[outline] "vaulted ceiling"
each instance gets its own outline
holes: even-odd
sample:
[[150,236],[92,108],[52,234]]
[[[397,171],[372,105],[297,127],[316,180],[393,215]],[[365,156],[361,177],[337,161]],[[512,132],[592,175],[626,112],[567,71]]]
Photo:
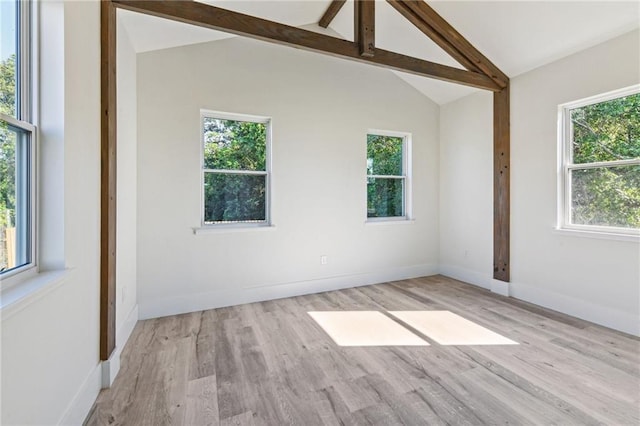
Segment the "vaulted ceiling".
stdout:
[[[640,2],[586,1],[561,2],[557,1],[538,2],[510,1],[428,1],[430,5],[478,49],[511,78],[563,57],[640,27]],[[353,5],[351,0],[344,6],[325,31],[316,24],[329,5],[330,0],[254,0],[250,1],[202,0],[202,2],[289,25],[353,40]],[[118,13],[137,53],[229,38],[233,35],[120,10]],[[376,5],[376,47],[460,68],[461,66],[395,10],[385,1],[378,1]],[[390,71],[439,104],[443,104],[472,93],[475,89],[395,71]]]

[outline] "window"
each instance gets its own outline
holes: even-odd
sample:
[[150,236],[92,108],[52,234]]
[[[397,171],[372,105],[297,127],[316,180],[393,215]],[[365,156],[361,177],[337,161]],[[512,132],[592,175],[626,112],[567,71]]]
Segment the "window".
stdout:
[[410,176],[409,169],[409,135],[395,132],[372,131],[367,136],[367,216],[369,220],[388,218],[397,219],[401,218],[409,219],[409,199],[408,194],[410,194],[409,181]]
[[270,224],[269,211],[270,159],[270,120],[266,118],[245,116],[211,112],[202,112],[203,165],[203,225],[232,224],[245,224],[266,225]]
[[35,191],[35,128],[32,123],[31,80],[31,48],[30,44],[31,12],[31,1],[0,1],[0,181],[0,274],[4,278],[29,268],[35,265],[34,199]]
[[560,106],[561,122],[561,159],[559,217],[560,228],[622,234],[638,234],[640,228],[640,88],[636,86],[604,95]]

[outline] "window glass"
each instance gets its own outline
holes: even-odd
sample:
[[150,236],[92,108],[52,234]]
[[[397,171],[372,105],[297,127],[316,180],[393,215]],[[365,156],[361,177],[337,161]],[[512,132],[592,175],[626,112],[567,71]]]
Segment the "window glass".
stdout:
[[266,197],[266,176],[262,175],[228,174],[214,173],[205,173],[204,189],[205,193],[205,223],[226,222],[247,222],[256,221],[261,222],[266,220],[265,195]]
[[640,158],[640,93],[572,109],[570,113],[573,134],[572,153],[572,162],[578,164]]
[[564,127],[563,138],[563,180],[562,227],[581,228],[609,232],[614,228],[623,233],[640,230],[640,92],[635,88],[623,90],[563,106]]
[[18,96],[16,96],[18,84],[17,78],[18,74],[17,69],[18,24],[18,2],[14,1],[3,1],[0,1],[0,113],[17,118],[17,112]]
[[367,218],[406,217],[406,172],[405,168],[406,156],[406,138],[402,136],[395,136],[380,134],[367,134]]
[[630,228],[640,228],[640,165],[630,165],[625,166],[576,169],[571,171],[571,223],[578,224],[600,226],[608,226]]
[[202,120],[203,150],[203,224],[246,223],[268,223],[268,143],[269,123],[266,119],[260,121],[229,119],[205,115]]
[[368,183],[367,187],[368,195],[368,217],[400,217],[404,216],[404,205],[403,201],[404,185],[404,179],[368,178]]
[[206,169],[232,170],[266,171],[266,123],[261,123],[219,119],[206,116],[203,121],[204,131],[204,164]]
[[367,137],[367,158],[368,174],[373,175],[396,175],[401,176],[403,173],[403,148],[404,138],[369,134]]
[[4,274],[32,264],[33,260],[33,213],[32,196],[34,192],[33,165],[35,130],[29,121],[30,97],[28,81],[23,81],[21,76],[29,76],[29,19],[19,19],[29,15],[30,4],[26,2],[10,1],[0,1],[0,273]]
[[31,253],[30,198],[31,184],[29,160],[31,156],[30,149],[30,132],[17,127],[11,126],[0,120],[0,271],[4,272],[27,264],[31,262]]

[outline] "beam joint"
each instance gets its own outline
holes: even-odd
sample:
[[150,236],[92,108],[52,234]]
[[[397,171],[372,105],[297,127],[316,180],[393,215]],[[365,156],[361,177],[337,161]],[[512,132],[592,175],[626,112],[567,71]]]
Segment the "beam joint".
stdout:
[[435,30],[411,9],[405,2],[398,0],[387,0],[388,3],[397,11],[417,28],[427,36],[442,49],[468,70],[475,72],[482,72],[477,66],[456,48],[445,38]]
[[326,54],[337,57],[379,66],[385,68],[492,91],[502,90],[493,80],[481,73],[472,72],[376,48],[375,56],[361,56],[358,44],[345,40],[239,13],[194,1],[132,0],[112,0],[113,4],[121,8],[158,17],[274,43]]
[[[460,55],[464,56],[464,61],[471,64],[478,69],[498,85],[501,89],[507,87],[509,79],[503,72],[478,50],[452,26],[441,16],[423,0],[393,0],[400,3],[414,14],[432,30],[434,36],[426,33],[430,38],[451,55],[454,59],[458,60]],[[440,45],[439,39],[444,40],[447,45]]]
[[375,53],[375,0],[354,0],[354,39],[358,45],[360,56],[369,57],[373,57]]

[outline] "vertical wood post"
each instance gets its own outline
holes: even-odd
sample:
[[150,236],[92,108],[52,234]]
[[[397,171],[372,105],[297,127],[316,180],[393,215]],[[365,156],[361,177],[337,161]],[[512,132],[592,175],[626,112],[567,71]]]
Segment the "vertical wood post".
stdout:
[[493,110],[494,134],[494,253],[493,277],[498,280],[509,282],[510,278],[510,94],[509,85],[502,90],[494,93],[494,106]]
[[375,52],[375,0],[355,0],[354,5],[354,19],[355,41],[359,47],[359,52],[361,56],[369,57],[373,57]]
[[101,0],[101,139],[100,238],[100,360],[107,360],[115,348],[116,280],[116,104],[116,9],[110,0]]

